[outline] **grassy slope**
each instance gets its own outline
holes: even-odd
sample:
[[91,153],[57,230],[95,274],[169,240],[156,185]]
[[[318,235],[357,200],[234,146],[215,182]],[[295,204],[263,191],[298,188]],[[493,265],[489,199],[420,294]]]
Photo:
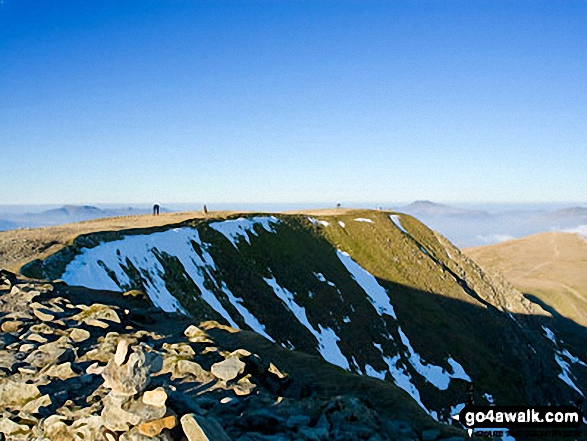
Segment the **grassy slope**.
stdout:
[[465,252],[484,267],[499,271],[529,298],[542,306],[553,314],[556,326],[564,339],[575,347],[581,348],[587,335],[587,242],[575,234],[556,232],[538,234],[493,245],[468,249]]
[[552,232],[534,235],[519,239],[488,246],[467,249],[466,253],[483,266],[500,271],[522,292],[536,295],[539,299],[565,316],[587,327],[587,241],[574,234],[566,233]]

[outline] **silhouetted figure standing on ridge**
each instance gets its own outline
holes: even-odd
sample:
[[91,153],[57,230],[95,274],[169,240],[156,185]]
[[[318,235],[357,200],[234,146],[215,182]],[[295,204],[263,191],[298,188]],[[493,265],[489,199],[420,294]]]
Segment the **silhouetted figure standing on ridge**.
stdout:
[[154,216],[158,216],[160,213],[160,206],[157,204],[156,203],[153,207],[153,214]]

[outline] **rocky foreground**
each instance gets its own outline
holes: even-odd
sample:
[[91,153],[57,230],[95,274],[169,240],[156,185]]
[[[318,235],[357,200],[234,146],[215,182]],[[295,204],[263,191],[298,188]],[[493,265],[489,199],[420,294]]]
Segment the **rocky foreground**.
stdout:
[[293,377],[272,363],[245,349],[227,350],[206,331],[207,326],[223,326],[215,324],[191,325],[185,317],[166,314],[136,298],[119,296],[122,301],[116,304],[104,293],[104,303],[80,301],[85,293],[58,282],[48,283],[18,277],[3,270],[0,275],[0,431],[0,439],[19,440],[208,440],[213,441],[236,440],[424,440],[461,441],[454,428],[416,427],[409,421],[390,418],[354,395],[325,396],[315,393],[309,385]]

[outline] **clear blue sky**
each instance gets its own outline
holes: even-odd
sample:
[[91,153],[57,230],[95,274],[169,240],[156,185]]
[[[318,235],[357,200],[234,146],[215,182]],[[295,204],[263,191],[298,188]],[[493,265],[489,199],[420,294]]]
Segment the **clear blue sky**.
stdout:
[[406,201],[416,199],[443,201],[587,201],[587,1],[270,1],[250,2],[158,1],[4,0],[0,5],[0,203],[208,202]]

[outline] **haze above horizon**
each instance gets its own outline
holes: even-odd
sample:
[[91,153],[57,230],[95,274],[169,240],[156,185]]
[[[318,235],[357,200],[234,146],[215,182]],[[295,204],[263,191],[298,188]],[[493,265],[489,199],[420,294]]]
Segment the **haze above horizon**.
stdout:
[[187,201],[254,203],[419,200],[474,202],[550,202],[587,201],[587,2],[506,1],[390,2],[245,2],[164,1],[100,2],[5,0],[0,9],[0,204],[40,204]]

